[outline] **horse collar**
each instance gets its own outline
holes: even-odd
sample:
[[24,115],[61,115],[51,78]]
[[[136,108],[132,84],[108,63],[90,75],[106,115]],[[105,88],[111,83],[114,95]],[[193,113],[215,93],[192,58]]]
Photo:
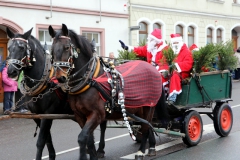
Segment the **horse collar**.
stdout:
[[53,74],[53,69],[51,65],[51,56],[48,54],[46,54],[46,57],[44,70],[43,74],[40,80],[36,80],[40,82],[31,88],[28,87],[26,83],[24,83],[24,78],[23,81],[21,83],[20,89],[23,94],[28,94],[30,96],[35,96],[42,92],[45,88],[46,90],[48,80],[52,78]]

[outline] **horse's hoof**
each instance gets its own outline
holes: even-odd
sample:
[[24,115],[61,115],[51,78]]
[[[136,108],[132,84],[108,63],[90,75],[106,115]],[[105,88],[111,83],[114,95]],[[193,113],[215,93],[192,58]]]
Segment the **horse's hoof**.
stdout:
[[156,149],[155,148],[153,149],[149,149],[148,152],[147,156],[156,156]]
[[100,158],[104,158],[105,154],[106,153],[101,152],[97,152],[97,157]]
[[135,160],[143,160],[144,158],[144,156],[142,155],[135,155]]

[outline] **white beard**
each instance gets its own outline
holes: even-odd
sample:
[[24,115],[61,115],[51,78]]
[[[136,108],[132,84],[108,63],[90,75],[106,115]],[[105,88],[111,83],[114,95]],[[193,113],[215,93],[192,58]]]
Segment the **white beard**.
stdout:
[[153,41],[148,42],[147,46],[147,50],[148,52],[152,52],[155,48],[156,43],[153,39]]
[[183,43],[181,42],[178,44],[172,44],[171,49],[172,47],[172,49],[175,54],[179,54],[180,51],[183,45]]

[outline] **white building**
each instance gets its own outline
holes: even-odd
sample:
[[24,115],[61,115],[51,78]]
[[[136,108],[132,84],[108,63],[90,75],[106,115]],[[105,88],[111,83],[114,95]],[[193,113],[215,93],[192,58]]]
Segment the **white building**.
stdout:
[[130,26],[136,26],[140,25],[142,29],[131,31],[129,41],[134,45],[138,45],[139,41],[146,39],[147,35],[151,33],[154,28],[161,28],[163,36],[163,38],[169,42],[170,40],[170,34],[174,33],[178,33],[182,35],[185,43],[190,46],[194,43],[199,47],[206,45],[208,43],[215,43],[223,41],[233,40],[234,45],[234,49],[240,47],[240,0],[129,0],[128,7],[129,5]]
[[120,45],[118,41],[120,39],[126,41],[128,40],[128,19],[129,15],[125,5],[128,1],[124,0],[69,0],[65,1],[61,0],[10,0],[0,0],[0,55],[2,56],[2,60],[6,58],[7,54],[7,48],[8,38],[6,32],[6,27],[8,27],[14,32],[23,33],[29,30],[33,27],[32,35],[41,41],[42,45],[46,42],[51,46],[52,40],[48,33],[48,29],[49,25],[52,25],[54,29],[59,29],[63,23],[67,25],[68,28],[74,30],[78,34],[84,35],[91,40],[94,38],[96,42],[98,54],[102,56],[108,56],[108,52],[114,52],[116,58],[118,54],[117,50],[121,49]]

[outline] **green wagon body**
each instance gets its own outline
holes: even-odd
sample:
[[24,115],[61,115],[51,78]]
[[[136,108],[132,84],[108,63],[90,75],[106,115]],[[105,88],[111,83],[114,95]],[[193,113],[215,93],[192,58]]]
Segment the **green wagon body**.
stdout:
[[182,93],[177,97],[177,101],[175,102],[175,106],[179,109],[188,109],[194,107],[200,107],[203,105],[209,104],[212,102],[223,100],[232,98],[231,97],[231,89],[232,91],[231,84],[231,74],[229,71],[225,70],[226,71],[221,71],[205,72],[200,74],[200,85],[203,86],[204,90],[202,90],[202,95],[197,84],[196,80],[193,78],[191,78],[189,83],[185,85],[182,85]]

